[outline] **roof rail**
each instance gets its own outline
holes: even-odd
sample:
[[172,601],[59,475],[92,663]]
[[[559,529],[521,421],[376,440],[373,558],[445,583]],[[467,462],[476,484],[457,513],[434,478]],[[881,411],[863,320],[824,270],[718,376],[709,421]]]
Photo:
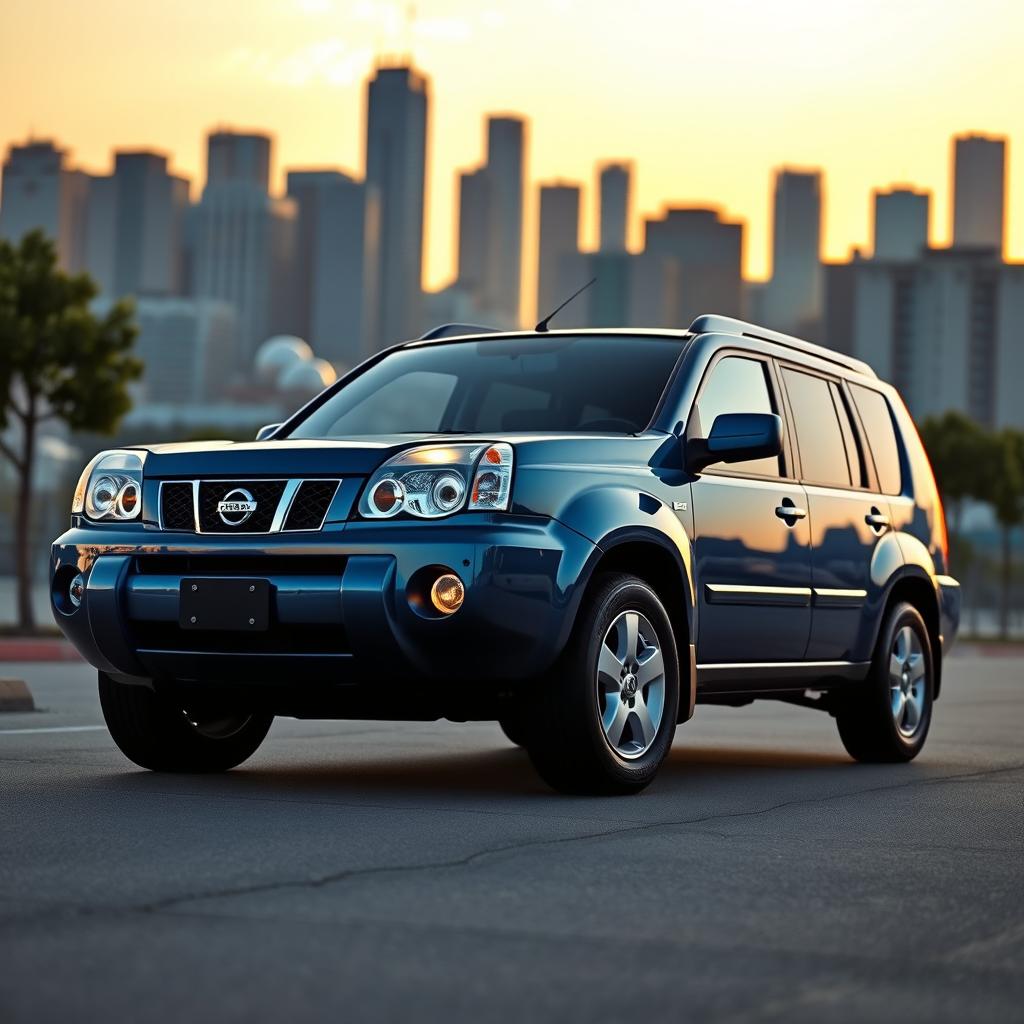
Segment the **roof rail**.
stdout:
[[693,334],[716,333],[751,338],[772,342],[785,347],[809,354],[869,377],[877,377],[875,371],[866,363],[858,359],[805,340],[753,324],[729,317],[711,314],[705,314],[694,319],[689,329]]
[[500,333],[500,329],[495,327],[460,323],[447,323],[435,327],[423,334],[417,340],[423,341],[428,340],[434,340],[463,335],[470,335],[490,333]]

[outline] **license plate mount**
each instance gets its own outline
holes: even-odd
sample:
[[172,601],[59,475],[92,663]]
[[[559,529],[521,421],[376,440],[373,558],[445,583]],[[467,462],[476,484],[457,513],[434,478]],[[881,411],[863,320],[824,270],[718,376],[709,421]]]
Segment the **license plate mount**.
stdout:
[[179,624],[182,629],[251,632],[267,631],[269,624],[270,596],[269,580],[264,579],[220,578],[188,578],[181,580],[179,594]]

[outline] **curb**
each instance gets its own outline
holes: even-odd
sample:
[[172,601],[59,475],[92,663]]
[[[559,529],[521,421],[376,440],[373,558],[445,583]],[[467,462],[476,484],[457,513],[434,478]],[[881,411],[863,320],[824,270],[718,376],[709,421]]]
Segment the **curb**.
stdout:
[[35,711],[34,701],[26,683],[18,679],[0,679],[0,712],[30,712]]
[[79,662],[83,660],[73,646],[65,640],[54,638],[23,637],[25,638],[0,638],[0,663],[7,662]]

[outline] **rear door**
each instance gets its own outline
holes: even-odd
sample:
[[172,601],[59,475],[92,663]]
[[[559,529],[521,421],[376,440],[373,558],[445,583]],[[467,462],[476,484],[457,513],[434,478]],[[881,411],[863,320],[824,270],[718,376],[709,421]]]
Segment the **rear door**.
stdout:
[[809,661],[853,661],[863,629],[865,606],[879,597],[872,583],[872,564],[878,544],[890,528],[890,512],[887,498],[878,492],[873,464],[862,442],[849,391],[841,380],[784,363],[781,367],[787,405],[796,436],[801,480],[807,495],[810,525],[813,608],[810,637],[805,658]]
[[[804,490],[794,477],[792,455],[787,442],[783,457],[709,467],[691,484],[696,577],[699,582],[697,655],[701,665],[793,661],[803,658],[810,630],[811,596],[810,534]],[[704,376],[687,426],[687,437],[707,436],[716,417],[724,413],[776,413],[785,418],[770,360],[748,353],[726,351],[713,360]]]

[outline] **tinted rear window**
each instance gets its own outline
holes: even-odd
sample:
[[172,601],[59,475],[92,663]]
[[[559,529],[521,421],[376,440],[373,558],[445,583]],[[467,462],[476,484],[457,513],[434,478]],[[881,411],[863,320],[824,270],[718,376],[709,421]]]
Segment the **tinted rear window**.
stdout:
[[853,484],[843,431],[828,380],[785,367],[783,374],[795,424],[803,479],[808,482],[822,485],[848,487]]
[[852,395],[865,430],[873,458],[881,492],[890,495],[901,494],[902,483],[899,450],[890,408],[884,394],[856,384],[850,386]]
[[646,429],[686,340],[648,336],[535,336],[415,346],[393,352],[338,391],[288,434],[295,438],[335,438],[379,434],[451,432],[496,433],[519,431],[579,431],[629,433]]

